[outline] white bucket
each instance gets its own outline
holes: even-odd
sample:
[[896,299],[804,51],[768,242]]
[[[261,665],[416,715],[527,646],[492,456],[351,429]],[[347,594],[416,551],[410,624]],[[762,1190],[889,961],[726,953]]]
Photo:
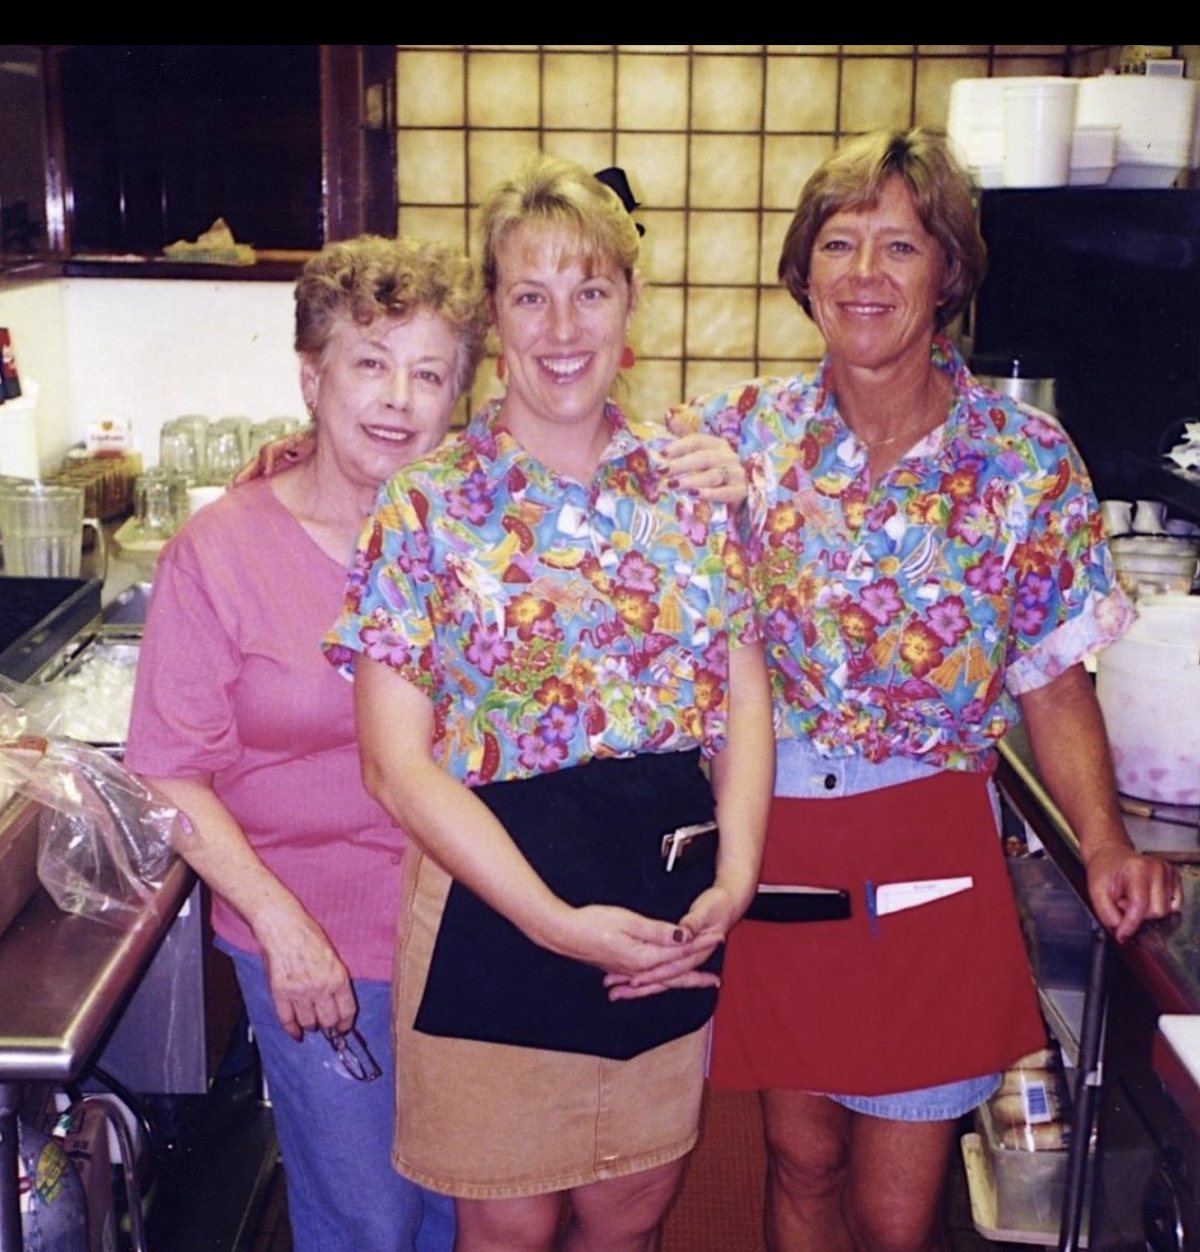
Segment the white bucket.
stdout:
[[40,477],[40,466],[36,419],[39,385],[27,377],[23,382],[23,391],[21,396],[0,404],[0,474],[21,478],[36,479]]
[[1069,183],[1078,83],[1076,79],[1046,77],[1042,78],[1015,78],[1004,81],[1004,186],[1024,188],[1064,186]]
[[1139,603],[1139,618],[1127,635],[1098,655],[1097,692],[1112,747],[1118,790],[1128,795],[1162,803],[1200,805],[1200,596],[1153,596]]

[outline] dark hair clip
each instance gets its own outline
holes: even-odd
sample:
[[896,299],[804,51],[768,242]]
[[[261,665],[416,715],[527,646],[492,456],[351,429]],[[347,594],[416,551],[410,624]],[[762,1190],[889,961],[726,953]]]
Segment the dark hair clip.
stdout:
[[[621,201],[627,212],[631,215],[641,205],[634,196],[625,171],[619,167],[609,167],[595,173],[595,178],[611,189]],[[646,230],[640,223],[634,222],[639,236],[644,236]]]

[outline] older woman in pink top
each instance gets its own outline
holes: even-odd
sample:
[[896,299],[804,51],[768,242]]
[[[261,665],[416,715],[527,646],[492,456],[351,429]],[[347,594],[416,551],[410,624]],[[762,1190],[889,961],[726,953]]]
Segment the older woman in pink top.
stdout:
[[318,643],[340,606],[349,556],[380,482],[443,440],[454,404],[475,373],[485,330],[474,269],[464,257],[445,247],[364,238],[329,246],[308,264],[296,288],[296,339],[303,394],[317,430],[313,455],[284,471],[237,488],[194,516],[160,556],[142,654],[127,759],[130,767],[151,778],[189,815],[194,832],[179,850],[213,889],[213,924],[219,943],[234,959],[268,1080],[287,1178],[290,1215],[296,1249],[448,1251],[454,1236],[451,1206],[397,1175],[389,1165],[394,1113],[388,989],[395,934],[404,835],[361,786],[351,689],[324,662]]

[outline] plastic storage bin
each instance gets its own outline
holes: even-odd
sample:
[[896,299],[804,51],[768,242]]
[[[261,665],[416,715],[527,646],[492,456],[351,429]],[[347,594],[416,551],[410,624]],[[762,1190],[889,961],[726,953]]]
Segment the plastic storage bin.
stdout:
[[[1064,1149],[1032,1151],[1007,1148],[1000,1143],[998,1131],[985,1104],[977,1113],[977,1126],[987,1179],[994,1190],[997,1226],[1006,1230],[1051,1235],[1058,1234],[1066,1186],[1068,1152]],[[1090,1206],[1090,1201],[1085,1201],[1085,1214]]]

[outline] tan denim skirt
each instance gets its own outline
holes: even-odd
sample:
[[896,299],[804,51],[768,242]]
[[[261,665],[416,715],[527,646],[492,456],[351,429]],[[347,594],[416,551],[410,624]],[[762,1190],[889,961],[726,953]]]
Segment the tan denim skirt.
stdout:
[[401,930],[394,989],[398,1119],[392,1160],[399,1173],[440,1193],[474,1199],[506,1198],[560,1191],[656,1167],[687,1154],[696,1142],[709,1026],[625,1061],[562,1052],[432,1036],[412,1029],[451,879],[411,841],[406,854]]

